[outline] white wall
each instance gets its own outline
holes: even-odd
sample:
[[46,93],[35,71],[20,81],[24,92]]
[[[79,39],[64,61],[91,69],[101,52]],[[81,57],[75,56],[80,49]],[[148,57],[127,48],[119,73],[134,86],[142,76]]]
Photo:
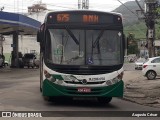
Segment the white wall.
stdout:
[[[29,54],[30,50],[37,50],[35,51],[39,53],[40,52],[40,48],[39,44],[36,40],[36,39],[35,35],[34,37],[28,36],[21,36],[23,37],[19,36],[19,51],[23,53],[27,53],[28,52]],[[13,48],[11,46],[13,40],[12,35],[10,36],[5,36],[5,40],[3,44],[4,48],[4,51],[2,52],[7,53],[11,53],[11,52]]]

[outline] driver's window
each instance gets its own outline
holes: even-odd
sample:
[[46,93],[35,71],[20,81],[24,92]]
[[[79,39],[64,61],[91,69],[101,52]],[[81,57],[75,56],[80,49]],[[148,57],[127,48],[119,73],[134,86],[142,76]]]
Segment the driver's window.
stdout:
[[152,59],[151,63],[160,63],[160,58],[158,58],[153,60]]

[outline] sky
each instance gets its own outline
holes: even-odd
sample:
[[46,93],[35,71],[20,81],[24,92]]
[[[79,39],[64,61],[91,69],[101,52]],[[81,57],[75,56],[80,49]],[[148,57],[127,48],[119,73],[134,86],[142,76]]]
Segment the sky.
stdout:
[[[4,7],[3,11],[10,12],[16,12],[23,13],[27,12],[27,8],[28,6],[32,6],[32,4],[35,4],[41,1],[39,0],[0,0],[0,10],[3,6]],[[59,10],[78,9],[78,0],[40,0],[43,2],[41,3],[46,3],[49,10],[54,10],[52,11]],[[116,8],[122,4],[116,0],[89,0],[89,9],[94,10],[111,11],[115,9]],[[134,1],[132,0],[119,0],[123,3],[124,3],[128,1]]]

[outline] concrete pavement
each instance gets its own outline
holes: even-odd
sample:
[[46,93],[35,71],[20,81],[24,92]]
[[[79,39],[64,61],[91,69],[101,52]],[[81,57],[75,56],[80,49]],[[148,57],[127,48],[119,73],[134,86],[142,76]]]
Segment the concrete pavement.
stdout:
[[149,80],[145,77],[142,74],[141,70],[136,70],[134,71],[125,71],[124,74],[124,80],[125,84],[124,93],[124,99],[127,100],[140,104],[155,107],[159,107],[160,109],[160,78],[158,78],[154,80]]

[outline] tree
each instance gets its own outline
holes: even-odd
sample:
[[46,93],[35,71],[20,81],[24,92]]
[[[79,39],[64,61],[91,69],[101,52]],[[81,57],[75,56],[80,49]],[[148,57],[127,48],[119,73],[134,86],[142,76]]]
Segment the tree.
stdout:
[[138,46],[137,42],[135,38],[135,35],[133,33],[129,33],[127,39],[127,49],[128,47],[127,51],[128,49],[127,53],[130,54],[138,54],[139,50],[138,51]]

